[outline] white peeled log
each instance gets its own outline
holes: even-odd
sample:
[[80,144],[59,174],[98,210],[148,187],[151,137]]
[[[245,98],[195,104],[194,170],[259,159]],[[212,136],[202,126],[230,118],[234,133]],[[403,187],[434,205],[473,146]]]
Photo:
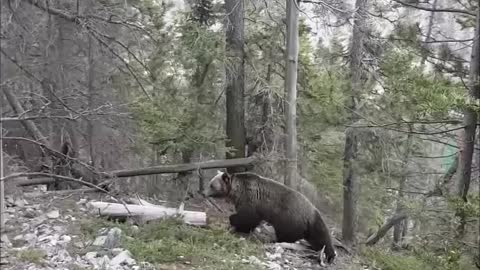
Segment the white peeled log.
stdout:
[[206,213],[198,211],[190,211],[158,205],[144,205],[124,204],[92,201],[87,204],[93,213],[111,217],[139,217],[144,221],[149,221],[169,217],[180,216],[185,223],[194,226],[205,226],[207,223]]

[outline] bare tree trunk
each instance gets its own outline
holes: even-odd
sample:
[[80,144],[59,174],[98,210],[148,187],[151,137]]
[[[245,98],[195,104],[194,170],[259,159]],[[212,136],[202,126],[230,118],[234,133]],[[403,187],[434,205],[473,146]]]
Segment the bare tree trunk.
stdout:
[[[431,41],[433,26],[436,13],[437,12],[431,12],[429,19],[429,21],[426,35],[425,40],[425,44],[423,45],[422,52],[421,63],[421,67],[422,71],[425,64],[425,62],[428,56],[428,51],[430,47],[428,42]],[[434,0],[432,5],[432,9],[436,9],[438,1],[439,0]]]
[[[246,136],[244,118],[244,27],[244,0],[225,0],[226,18],[225,26],[226,28],[226,55],[228,59],[226,69],[226,134],[228,140],[226,144],[227,147],[232,147],[235,152],[226,154],[227,158],[241,158],[245,157],[245,152]],[[236,169],[232,168],[228,170],[233,173]]]
[[[273,128],[270,121],[272,114],[272,97],[270,89],[264,91],[262,109],[262,128],[264,140],[263,142],[258,142],[264,144],[264,150],[269,153],[273,148],[273,143],[274,139]],[[272,65],[271,63],[267,66],[267,70],[266,81],[267,85],[271,85]]]
[[[61,70],[61,62],[62,60],[59,54],[63,46],[63,42],[62,33],[60,29],[60,23],[55,16],[48,14],[47,33],[47,37],[50,42],[49,42],[44,51],[44,70],[43,79],[41,83],[43,94],[49,101],[48,107],[51,113],[55,115],[59,115],[61,110],[61,106],[59,103],[57,89],[62,89],[58,87],[59,85],[62,71]],[[60,123],[63,122],[56,119],[49,119],[48,124],[44,132],[47,136],[50,143],[49,145],[54,148],[60,148],[62,142],[61,137],[62,131]]]
[[[410,155],[411,150],[412,138],[412,127],[413,126],[409,125],[409,133],[408,133],[405,147],[405,151],[404,155],[402,159],[401,177],[399,183],[397,202],[395,213],[395,215],[399,215],[404,209],[404,191],[407,181],[408,160]],[[405,223],[409,221],[405,218],[402,222],[395,224],[394,228],[393,237],[393,242],[392,249],[397,250],[401,247],[403,238],[406,234],[406,227],[408,227]]]
[[[345,243],[350,245],[355,242],[355,235],[357,215],[357,205],[359,183],[358,183],[357,160],[358,142],[355,128],[346,129],[346,137],[344,155],[343,188],[344,188],[343,202],[344,206],[343,211],[342,236]],[[365,16],[364,12],[367,0],[357,0],[355,5],[357,12],[354,18],[353,30],[350,51],[350,66],[351,78],[350,97],[348,107],[351,113],[349,123],[354,125],[358,120],[358,104],[363,86],[361,81],[362,69],[361,63],[362,59],[363,47]]]
[[298,64],[299,41],[298,39],[299,35],[298,22],[299,13],[298,6],[299,2],[296,0],[287,0],[287,30],[286,53],[286,64],[285,97],[286,146],[286,166],[285,185],[296,188],[297,168],[297,142],[296,119],[296,111]]
[[[95,75],[94,44],[93,39],[90,35],[88,38],[88,76],[87,80],[88,88],[88,108],[91,112],[94,108],[95,100],[95,92],[94,85]],[[93,119],[88,119],[87,126],[87,140],[90,158],[91,165],[95,167],[96,161],[96,157],[94,144],[95,142],[95,124]]]
[[[478,117],[473,104],[478,104],[480,97],[480,80],[479,82],[480,73],[480,7],[477,11],[476,23],[474,37],[474,42],[471,55],[469,79],[469,103],[464,112],[464,126],[463,149],[460,160],[460,179],[457,190],[459,198],[460,196],[464,202],[467,202],[467,197],[471,181],[472,169],[472,163],[475,143],[476,127],[477,119]],[[457,229],[458,236],[461,237],[465,234],[466,218],[464,210],[458,210],[457,215],[461,219],[460,224]]]
[[[4,181],[0,181],[0,232],[4,233],[3,232],[5,227],[5,188]],[[3,149],[3,125],[1,121],[0,124],[0,179],[4,177],[4,168]],[[3,99],[0,99],[0,105],[2,105],[1,108],[4,108],[2,103]],[[0,115],[1,117],[3,113],[3,109],[0,109]]]

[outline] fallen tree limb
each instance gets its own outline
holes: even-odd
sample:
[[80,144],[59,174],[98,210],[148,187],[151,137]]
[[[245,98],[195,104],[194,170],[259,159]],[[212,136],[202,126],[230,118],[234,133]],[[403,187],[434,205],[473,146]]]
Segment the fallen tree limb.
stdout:
[[180,210],[176,208],[171,208],[159,205],[138,205],[128,204],[124,205],[115,203],[93,201],[88,203],[88,206],[92,208],[92,213],[100,214],[100,216],[104,216],[116,218],[139,217],[144,221],[148,221],[168,217],[174,217],[179,215],[186,224],[197,226],[205,226],[207,223],[205,212]]
[[101,187],[96,185],[89,182],[83,181],[82,179],[78,179],[54,174],[46,173],[36,172],[34,173],[14,173],[0,178],[0,181],[5,181],[21,177],[46,177],[53,178],[59,180],[69,181],[76,182],[88,187],[97,189],[98,190],[103,192],[108,193],[108,191]]
[[407,214],[400,214],[394,216],[386,221],[386,222],[378,231],[368,238],[365,244],[368,246],[374,245],[382,238],[383,238],[390,229],[404,219],[407,218]]
[[75,118],[67,116],[60,116],[40,115],[36,115],[34,116],[30,116],[10,117],[4,117],[0,118],[0,122],[15,122],[32,120],[45,119],[60,119],[71,120],[71,121],[75,120]]
[[[202,162],[171,165],[165,165],[136,169],[119,170],[110,172],[99,173],[100,177],[111,178],[119,177],[117,178],[148,175],[185,172],[203,169],[225,168],[245,166],[251,165],[256,161],[256,157],[249,157],[247,158],[243,158],[223,160],[214,160]],[[0,179],[0,181],[4,181],[20,177],[44,177],[36,181],[32,179],[19,181],[16,185],[23,186],[46,184],[51,183],[55,181],[55,179],[78,182],[90,187],[96,188],[96,186],[88,182],[78,179],[53,174],[43,173],[17,173],[8,175]],[[50,177],[50,180],[43,178],[45,177]]]
[[246,158],[242,158],[223,160],[214,160],[202,162],[190,163],[171,165],[163,165],[144,168],[138,169],[130,169],[113,171],[106,174],[116,177],[127,177],[158,174],[175,173],[194,171],[200,169],[228,168],[234,167],[245,166],[252,164],[256,159],[253,157],[248,157]]
[[[25,120],[21,121],[21,123],[24,127],[25,129],[34,139],[47,146],[49,143],[47,139],[42,134],[33,121],[29,120]],[[9,87],[4,87],[3,92],[6,98],[13,110],[17,115],[24,115],[25,111],[20,103]]]

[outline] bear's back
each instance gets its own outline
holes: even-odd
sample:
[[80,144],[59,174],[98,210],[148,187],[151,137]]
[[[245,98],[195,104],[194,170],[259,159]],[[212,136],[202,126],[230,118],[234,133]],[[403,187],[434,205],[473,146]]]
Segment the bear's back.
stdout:
[[271,214],[276,215],[286,214],[284,212],[297,211],[302,208],[306,215],[311,214],[306,212],[308,212],[316,210],[315,206],[301,193],[276,181],[251,173],[245,172],[247,173],[238,173],[234,175],[234,185],[237,190],[235,193],[239,192],[238,204],[247,205],[254,207],[263,212],[267,211]]

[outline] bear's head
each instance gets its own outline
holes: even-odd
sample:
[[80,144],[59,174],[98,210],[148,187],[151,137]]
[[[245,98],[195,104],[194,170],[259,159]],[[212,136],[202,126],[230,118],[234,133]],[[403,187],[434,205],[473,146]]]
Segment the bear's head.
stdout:
[[225,172],[217,171],[217,175],[216,175],[211,179],[209,183],[206,191],[205,194],[207,197],[225,197],[229,195],[231,190],[231,175]]

